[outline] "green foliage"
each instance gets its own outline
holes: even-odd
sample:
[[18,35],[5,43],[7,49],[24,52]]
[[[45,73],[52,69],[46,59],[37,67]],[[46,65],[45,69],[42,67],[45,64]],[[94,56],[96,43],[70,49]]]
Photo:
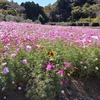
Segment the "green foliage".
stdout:
[[77,22],[85,23],[89,23],[89,24],[91,27],[93,23],[99,23],[96,25],[100,25],[100,18],[96,17],[98,18],[82,18]]
[[76,21],[80,19],[81,18],[96,18],[97,14],[99,17],[99,14],[98,13],[100,9],[99,5],[100,7],[99,3],[97,6],[97,4],[95,5],[91,5],[87,3],[86,3],[81,7],[82,6],[77,6],[73,7],[73,11],[72,9],[70,18],[68,18],[69,20]]
[[[99,57],[100,57],[99,47],[95,46],[96,47],[87,47],[85,48],[79,47],[76,45],[68,46],[71,44],[66,43],[62,43],[62,42],[58,40],[60,42],[57,42],[53,45],[48,45],[47,47],[46,42],[39,41],[41,45],[39,45],[35,48],[29,51],[27,51],[23,48],[19,50],[21,51],[16,55],[16,53],[13,57],[11,51],[13,47],[10,51],[11,54],[0,60],[0,62],[5,62],[8,64],[4,65],[0,64],[0,71],[1,69],[0,76],[0,87],[2,91],[1,92],[2,96],[0,95],[2,98],[5,94],[9,100],[13,99],[16,100],[22,99],[23,98],[19,96],[22,95],[23,95],[24,98],[26,94],[26,97],[30,99],[27,100],[34,100],[32,99],[41,100],[55,100],[56,97],[63,97],[64,94],[61,93],[61,90],[65,87],[61,83],[63,79],[67,81],[65,82],[68,82],[70,77],[73,76],[77,76],[89,78],[89,77],[94,76],[100,77],[100,73],[99,72],[100,68],[99,64],[100,65]],[[47,67],[47,64],[50,64],[54,66],[54,69],[50,70],[46,70],[45,67]],[[1,71],[7,66],[9,69],[9,73],[5,74]],[[65,66],[64,62],[70,62],[71,64],[72,65],[68,68],[67,66]],[[61,70],[65,71],[65,73],[64,75],[60,75],[59,76],[58,71]],[[23,60],[25,60],[28,62],[24,63],[23,64]],[[51,51],[52,55],[50,53]],[[81,64],[79,63],[82,62]]]
[[[99,4],[96,4],[95,1],[91,0],[71,0],[73,1],[67,0],[58,0],[51,6],[46,6],[44,9],[45,12],[49,19],[49,21],[56,22],[71,21],[76,21],[80,19],[81,18],[87,18],[89,17],[94,18],[98,15],[99,17]],[[48,10],[49,8],[49,12]]]

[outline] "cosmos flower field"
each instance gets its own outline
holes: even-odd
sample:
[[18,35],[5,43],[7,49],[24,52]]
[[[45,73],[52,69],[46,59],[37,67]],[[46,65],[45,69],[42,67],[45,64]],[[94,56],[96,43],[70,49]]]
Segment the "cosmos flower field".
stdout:
[[23,98],[28,98],[28,100],[33,100],[33,98],[35,98],[34,100],[55,100],[55,97],[63,97],[64,93],[61,92],[63,87],[67,84],[71,76],[72,77],[84,77],[88,78],[92,76],[100,78],[100,28],[84,27],[61,26],[40,25],[40,24],[19,23],[11,22],[0,22],[0,99],[15,100],[23,100]]

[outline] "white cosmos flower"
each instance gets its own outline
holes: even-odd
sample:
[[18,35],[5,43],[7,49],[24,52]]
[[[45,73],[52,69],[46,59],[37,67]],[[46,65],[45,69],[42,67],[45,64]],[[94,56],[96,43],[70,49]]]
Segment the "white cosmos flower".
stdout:
[[12,81],[12,85],[13,84],[16,82]]
[[5,86],[4,88],[3,86],[2,91],[5,90]]
[[93,39],[98,40],[99,39],[98,36],[91,36]]
[[18,86],[18,90],[21,90],[23,88],[19,87]]
[[6,96],[4,96],[4,99],[6,99]]
[[100,68],[96,67],[94,68],[97,70]]
[[64,90],[62,90],[61,93],[64,94]]

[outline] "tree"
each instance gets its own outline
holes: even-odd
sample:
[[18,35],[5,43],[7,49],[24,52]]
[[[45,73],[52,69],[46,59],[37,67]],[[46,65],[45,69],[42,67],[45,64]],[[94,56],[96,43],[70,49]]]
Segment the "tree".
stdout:
[[50,17],[49,16],[50,20],[51,21],[58,22],[58,21],[62,22],[60,21],[66,21],[66,20],[71,14],[71,7],[70,2],[71,4],[70,0],[56,0],[58,1],[54,3],[51,8]]
[[1,10],[4,6],[8,5],[9,7],[10,3],[6,0],[0,0],[0,6]]
[[72,17],[74,21],[78,20],[79,19],[83,16],[82,8],[79,6],[75,6],[77,7],[73,7],[73,10],[71,12]]
[[25,11],[27,19],[30,19],[34,21],[38,19],[39,14],[42,15],[42,16],[46,22],[46,16],[43,10],[43,7],[39,6],[39,4],[35,4],[32,0],[32,2],[26,2],[21,4],[21,7],[22,5],[25,9]]

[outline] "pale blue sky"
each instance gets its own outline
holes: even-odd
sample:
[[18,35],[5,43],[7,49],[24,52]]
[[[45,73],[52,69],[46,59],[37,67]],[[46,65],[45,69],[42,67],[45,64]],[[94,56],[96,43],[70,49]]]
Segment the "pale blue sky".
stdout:
[[[52,4],[58,0],[14,0],[12,1],[19,3],[17,4],[21,4],[23,2],[30,1],[31,2],[32,1],[39,4],[41,6],[45,6],[49,4],[50,2]],[[10,1],[12,0],[7,0]]]

